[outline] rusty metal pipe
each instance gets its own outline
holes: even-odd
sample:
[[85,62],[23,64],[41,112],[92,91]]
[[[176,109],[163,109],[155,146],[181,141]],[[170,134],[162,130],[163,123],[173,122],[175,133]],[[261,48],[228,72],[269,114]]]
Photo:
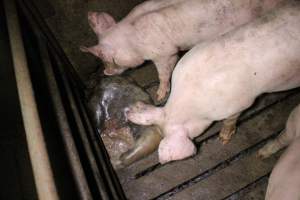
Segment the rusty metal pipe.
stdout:
[[59,199],[48,155],[41,125],[36,102],[34,97],[34,93],[31,81],[24,49],[16,7],[14,0],[4,0],[4,5],[11,49],[12,58],[14,67],[20,104],[25,131],[26,138],[32,166],[33,170],[34,179],[39,199],[44,200],[55,200]]

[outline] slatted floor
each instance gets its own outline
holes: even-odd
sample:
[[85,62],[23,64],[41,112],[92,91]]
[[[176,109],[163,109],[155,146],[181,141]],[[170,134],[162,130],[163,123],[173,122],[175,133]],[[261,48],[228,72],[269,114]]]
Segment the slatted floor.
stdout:
[[[300,90],[296,89],[290,91],[263,95],[257,99],[256,103],[251,108],[244,112],[239,121],[237,133],[228,145],[222,145],[218,138],[218,134],[221,127],[221,123],[217,122],[212,126],[202,135],[194,140],[199,151],[194,157],[181,161],[174,162],[164,165],[159,165],[157,157],[157,152],[125,169],[121,170],[117,172],[128,199],[136,200],[153,199],[173,199],[184,200],[203,199],[207,200],[236,199],[264,199],[264,195],[267,184],[268,176],[270,172],[281,152],[265,160],[258,159],[256,155],[258,149],[270,139],[276,137],[283,128],[290,112],[300,101]],[[135,81],[153,96],[157,85],[154,68],[149,65],[128,73]]]

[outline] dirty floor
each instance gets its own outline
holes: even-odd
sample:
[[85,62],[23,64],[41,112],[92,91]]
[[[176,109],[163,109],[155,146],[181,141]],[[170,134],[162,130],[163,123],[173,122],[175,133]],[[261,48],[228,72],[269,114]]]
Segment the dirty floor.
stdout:
[[[222,123],[217,122],[202,135],[195,140],[199,152],[194,157],[181,161],[170,163],[162,166],[158,163],[157,152],[125,169],[117,172],[128,199],[136,200],[155,199],[178,199],[182,200],[189,199],[222,200],[220,199],[263,200],[265,192],[269,174],[281,152],[266,160],[262,160],[256,157],[257,150],[268,140],[275,137],[283,128],[290,112],[300,101],[300,89],[286,92],[265,95],[259,98],[253,106],[243,114],[240,119],[237,132],[228,145],[222,145],[217,136]],[[88,26],[86,19],[86,12],[90,10],[107,11],[118,19],[124,16],[135,5],[143,0],[129,0],[125,1],[111,0],[94,0],[36,1],[38,7],[42,12],[46,21],[83,80],[100,64],[94,57],[80,52],[77,47],[81,44],[92,44],[96,42],[96,38]],[[151,63],[147,63],[143,66],[124,74],[134,80],[153,97],[158,85],[156,70]]]

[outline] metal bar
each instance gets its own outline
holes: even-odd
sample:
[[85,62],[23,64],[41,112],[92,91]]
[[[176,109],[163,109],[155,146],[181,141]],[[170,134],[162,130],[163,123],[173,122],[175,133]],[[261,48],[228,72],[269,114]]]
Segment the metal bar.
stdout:
[[[69,103],[73,113],[74,119],[75,119],[79,134],[81,140],[82,140],[84,148],[88,158],[89,163],[93,172],[96,184],[101,196],[103,200],[108,200],[110,199],[109,194],[108,194],[106,189],[106,185],[103,178],[100,173],[96,162],[89,142],[86,136],[86,133],[81,120],[80,116],[78,112],[77,107],[71,92],[70,86],[65,76],[64,77],[65,72],[63,71],[62,70],[62,63],[60,63],[58,57],[54,55],[57,64],[59,69],[58,70],[61,76],[66,92],[67,98],[68,96]],[[56,53],[54,51],[50,46],[50,51],[52,55]]]
[[54,200],[58,199],[58,196],[48,155],[38,112],[31,81],[24,49],[19,23],[15,2],[14,0],[5,0],[4,5],[8,29],[12,56],[14,67],[20,104],[27,142],[28,148],[33,169],[33,173],[39,199],[44,200]]
[[[110,199],[106,189],[105,185],[103,178],[100,173],[94,156],[89,142],[84,131],[84,128],[81,122],[80,116],[78,114],[76,106],[70,91],[70,86],[68,86],[68,82],[66,85],[66,79],[62,78],[64,81],[64,86],[66,90],[67,95],[69,99],[69,103],[72,110],[72,113],[76,121],[76,124],[79,125],[78,129],[79,135],[84,147],[85,152],[87,155],[89,163],[91,167],[95,182],[99,192],[102,199]],[[65,120],[67,119],[65,110],[63,107],[62,100],[60,96],[58,91],[51,92],[51,88],[50,89],[51,96],[53,94],[53,98],[58,98],[57,96],[59,94],[60,104],[57,99],[54,106],[58,108],[55,110],[59,123],[64,123],[59,125],[64,134],[66,131],[71,133],[71,129]],[[43,62],[47,65],[45,70],[48,75],[49,83],[49,87],[54,87],[53,84],[56,84],[55,88],[59,89],[54,79],[54,73],[50,66],[50,62],[49,58],[44,58],[49,56],[45,44],[40,44],[40,51],[42,55]],[[38,38],[41,33],[37,26],[36,22],[29,12],[25,7],[21,6],[22,10],[25,14],[29,23],[34,31]],[[82,184],[79,177],[84,177],[79,173],[74,173],[74,172],[79,170],[77,169],[75,170],[73,169],[73,174],[77,183],[78,189],[82,196],[85,190],[84,187],[80,186]],[[70,135],[69,139],[63,139],[66,147],[67,153],[70,152],[69,156],[73,157],[72,155],[76,150],[74,140],[69,144],[70,145],[66,144],[71,137]],[[57,58],[55,59],[57,63],[56,64],[60,66],[62,65],[59,55],[56,55],[56,51],[53,46],[48,43],[52,55]],[[71,168],[81,165],[81,163],[77,164],[73,162],[71,162]],[[64,76],[65,72],[61,72],[60,76]],[[65,116],[60,116],[63,111]],[[65,137],[63,133],[63,138]]]
[[63,105],[61,96],[60,95],[58,86],[56,82],[54,73],[51,64],[46,45],[46,40],[42,41],[42,37],[38,35],[38,33],[35,29],[35,35],[37,36],[38,42],[39,51],[41,56],[41,60],[44,68],[47,80],[49,90],[53,104],[58,124],[63,141],[69,161],[71,170],[79,193],[80,199],[84,200],[88,200],[92,199],[92,197],[80,160],[71,131],[71,129],[68,123],[66,112]]
[[[49,48],[52,52],[51,53],[56,55],[56,60],[61,62],[60,73],[64,80],[64,86],[69,88],[68,97],[74,103],[70,103],[77,125],[79,125],[78,130],[80,134],[84,133],[84,135],[89,136],[91,146],[96,154],[96,159],[98,166],[97,171],[91,164],[92,170],[98,174],[98,179],[96,179],[98,182],[98,188],[100,192],[103,196],[103,187],[102,183],[103,179],[107,182],[105,191],[108,192],[108,190],[113,197],[109,199],[126,199],[124,192],[114,171],[110,163],[109,159],[105,153],[104,145],[101,140],[99,136],[97,137],[95,130],[92,126],[86,112],[86,107],[82,103],[82,92],[85,87],[77,87],[78,77],[73,67],[59,45],[55,38],[46,24],[43,20],[35,6],[29,1],[20,0],[22,9],[28,9],[30,13],[31,20],[35,22],[45,35],[49,42]],[[104,174],[104,178],[102,175],[100,178],[100,185],[98,180],[100,175],[99,170]],[[67,87],[69,80],[71,85]],[[74,96],[77,103],[73,100]],[[85,152],[89,155],[88,151]],[[67,72],[71,70],[71,73]],[[82,124],[82,121],[86,123]]]
[[[91,143],[94,148],[96,154],[99,161],[100,166],[98,165],[105,177],[100,177],[105,179],[108,185],[107,185],[110,192],[111,197],[108,199],[115,199],[117,200],[122,199],[126,199],[124,193],[111,165],[109,158],[104,155],[105,153],[104,145],[99,137],[95,137],[94,134],[95,133],[89,122],[89,118],[87,118],[86,111],[82,104],[82,96],[74,84],[74,80],[70,77],[64,75],[71,75],[66,72],[66,68],[63,67],[61,62],[59,69],[60,73],[62,76],[64,84],[66,88],[67,92],[76,122],[78,126],[79,131],[85,135],[90,137]],[[55,55],[55,50],[50,45],[50,49]],[[82,120],[86,122],[87,127],[86,128],[82,122]],[[59,60],[59,55],[56,55],[57,61]],[[102,149],[98,146],[101,145]],[[69,82],[70,79],[70,84]],[[102,188],[104,187],[99,187]]]

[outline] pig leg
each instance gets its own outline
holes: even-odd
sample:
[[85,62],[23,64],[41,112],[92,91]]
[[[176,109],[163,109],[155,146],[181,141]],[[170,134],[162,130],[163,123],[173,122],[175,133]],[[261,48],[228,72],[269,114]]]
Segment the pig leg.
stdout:
[[219,137],[223,144],[227,144],[230,140],[233,134],[235,134],[236,130],[236,125],[238,118],[240,114],[239,112],[238,114],[236,114],[223,121],[223,126],[220,132]]
[[296,109],[292,111],[287,121],[286,128],[281,132],[279,136],[269,142],[263,147],[258,151],[258,157],[262,158],[262,159],[266,158],[270,156],[278,151],[291,143],[295,138],[299,137],[300,132],[296,130],[300,129],[296,126],[299,124],[299,117],[300,111],[298,106]]
[[263,159],[267,158],[278,151],[286,146],[291,142],[292,138],[289,137],[287,133],[287,131],[283,130],[278,137],[277,137],[273,140],[269,141],[268,143],[259,150],[257,154],[259,158]]
[[156,65],[160,82],[160,84],[157,93],[157,100],[162,100],[167,94],[170,90],[170,78],[173,70],[178,59],[178,55],[177,54],[170,57],[163,57],[158,60],[154,60],[155,65]]
[[120,160],[120,167],[124,167],[128,166],[134,162],[139,160],[147,156],[153,152],[158,149],[159,144],[162,139],[162,134],[159,128],[155,126],[151,126],[145,128],[136,142],[133,148],[121,155]]
[[143,102],[140,101],[130,106],[125,110],[125,114],[128,120],[136,124],[145,125],[149,125],[156,124],[163,119],[163,112],[162,108],[157,107],[143,103]]
[[191,156],[195,154],[196,152],[196,147],[188,136],[188,134],[186,130],[182,127],[175,127],[171,133],[167,131],[166,130],[166,135],[160,143],[159,146],[158,150],[159,158],[159,162],[162,164],[175,160],[180,160]]

